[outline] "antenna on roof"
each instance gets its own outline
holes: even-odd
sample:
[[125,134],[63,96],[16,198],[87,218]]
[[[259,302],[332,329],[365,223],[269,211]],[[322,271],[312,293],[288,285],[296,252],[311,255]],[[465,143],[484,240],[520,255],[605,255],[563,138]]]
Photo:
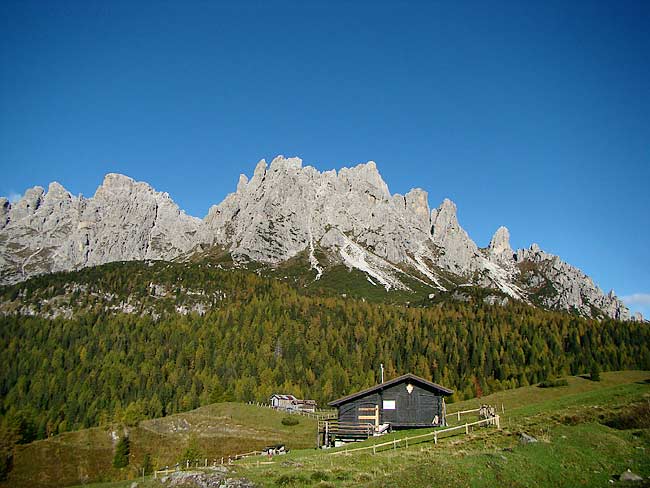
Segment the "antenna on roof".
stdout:
[[380,364],[381,374],[381,382],[383,385],[384,381],[384,367],[383,363]]

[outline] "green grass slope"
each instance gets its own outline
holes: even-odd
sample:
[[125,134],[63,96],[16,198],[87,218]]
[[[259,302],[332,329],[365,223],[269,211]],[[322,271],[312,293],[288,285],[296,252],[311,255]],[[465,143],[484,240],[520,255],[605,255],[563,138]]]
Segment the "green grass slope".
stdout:
[[283,443],[290,449],[310,448],[315,441],[316,421],[302,416],[295,416],[299,421],[298,425],[288,426],[282,424],[282,419],[287,415],[273,410],[240,403],[221,403],[206,406],[192,411],[163,418],[143,421],[136,427],[128,428],[131,445],[131,458],[129,467],[119,470],[112,467],[115,442],[112,433],[123,434],[123,428],[95,428],[62,434],[48,439],[17,447],[13,468],[6,483],[1,486],[21,487],[34,486],[66,486],[94,481],[103,481],[135,477],[146,453],[150,455],[156,467],[168,465],[172,466],[180,459],[187,448],[193,446],[197,448],[203,458],[213,459],[260,449],[270,444]]
[[[539,486],[544,487],[611,486],[610,479],[620,486],[627,486],[616,478],[627,468],[646,478],[650,476],[650,372],[631,371],[602,374],[603,381],[597,383],[582,377],[570,377],[566,387],[551,388],[525,387],[451,405],[449,411],[475,408],[481,403],[504,403],[506,411],[502,416],[502,429],[477,429],[468,436],[461,435],[444,438],[436,445],[431,442],[410,443],[409,448],[385,448],[374,456],[367,451],[361,453],[331,454],[337,450],[323,452],[307,451],[292,454],[282,463],[266,466],[243,462],[237,467],[237,474],[252,480],[265,487],[277,486],[396,487],[406,486],[410,488],[435,486],[462,487],[518,487]],[[355,445],[350,448],[416,435],[422,432],[406,431]],[[632,418],[631,428],[621,430],[607,426],[621,418]],[[521,431],[535,436],[540,442],[525,445],[520,442]]]
[[[457,487],[517,487],[648,486],[650,472],[650,371],[625,371],[602,374],[602,382],[594,382],[584,377],[569,377],[567,386],[554,388],[524,387],[451,405],[450,411],[474,408],[481,403],[504,404],[506,409],[502,417],[502,429],[477,429],[468,436],[462,435],[444,438],[436,446],[431,442],[410,443],[409,448],[385,449],[375,455],[364,453],[333,454],[343,449],[320,451],[314,449],[296,450],[286,456],[275,458],[273,464],[258,464],[259,458],[250,458],[235,464],[228,476],[248,478],[261,487],[280,487],[285,486],[322,488],[363,486],[376,488],[401,487],[415,488],[436,486]],[[349,446],[358,447],[419,434],[423,431],[404,431]],[[646,479],[640,483],[626,483],[618,480],[618,476],[628,468]],[[95,484],[92,488],[129,488],[132,481]],[[521,431],[536,436],[539,442],[525,445],[520,442]],[[164,485],[149,477],[139,488],[159,488]],[[613,424],[623,428],[614,428],[605,424]]]

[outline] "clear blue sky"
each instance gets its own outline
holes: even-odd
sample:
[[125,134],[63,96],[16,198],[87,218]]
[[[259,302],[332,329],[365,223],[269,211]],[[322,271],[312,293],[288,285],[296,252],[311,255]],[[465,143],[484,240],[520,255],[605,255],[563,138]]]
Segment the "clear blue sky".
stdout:
[[92,195],[106,172],[121,172],[168,192],[187,213],[201,217],[235,187],[239,173],[251,174],[257,160],[281,154],[302,157],[304,162],[325,170],[375,159],[392,192],[404,193],[416,185],[428,191],[431,207],[447,196],[458,204],[460,222],[479,245],[485,246],[499,224],[510,228],[514,248],[536,243],[589,273],[604,290],[614,288],[619,295],[643,294],[633,308],[650,314],[650,1],[466,2],[261,2],[2,1],[0,9],[0,195],[20,194],[28,187],[57,180],[75,194]]

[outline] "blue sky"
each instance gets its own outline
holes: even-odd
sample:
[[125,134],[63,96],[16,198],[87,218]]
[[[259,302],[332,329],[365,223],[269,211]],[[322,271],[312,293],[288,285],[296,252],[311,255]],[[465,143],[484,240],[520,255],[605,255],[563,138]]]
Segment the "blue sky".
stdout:
[[4,1],[0,6],[0,194],[5,196],[56,180],[76,194],[92,195],[106,172],[122,172],[170,194],[187,213],[201,217],[235,187],[239,173],[251,174],[258,159],[295,155],[322,170],[374,160],[392,192],[404,193],[416,185],[428,191],[430,206],[437,206],[445,196],[457,202],[460,222],[478,244],[484,247],[499,224],[510,228],[514,248],[536,243],[584,270],[606,291],[613,287],[620,296],[638,294],[632,307],[650,317],[650,193],[650,3],[646,2],[260,2],[54,2]]

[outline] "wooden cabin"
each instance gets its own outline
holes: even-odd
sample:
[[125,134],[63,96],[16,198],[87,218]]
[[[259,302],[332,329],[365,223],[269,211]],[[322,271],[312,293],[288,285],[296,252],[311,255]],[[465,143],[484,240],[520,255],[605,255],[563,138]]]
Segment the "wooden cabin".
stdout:
[[316,410],[317,404],[315,400],[307,400],[297,399],[293,401],[292,408],[299,411],[304,412],[309,412],[313,413],[317,411]]
[[[385,431],[389,428],[394,429],[433,427],[446,425],[446,409],[444,397],[451,395],[454,391],[412,374],[406,374],[362,391],[351,394],[329,403],[329,405],[338,409],[338,418],[337,425],[327,426],[335,430],[353,430],[352,426],[359,426],[359,432],[365,432],[372,431],[376,433]],[[329,444],[332,439],[325,438],[324,442]]]
[[275,394],[270,397],[269,402],[272,407],[277,409],[298,411],[305,412],[315,412],[317,404],[316,401],[312,400],[299,399],[292,395],[286,394]]

